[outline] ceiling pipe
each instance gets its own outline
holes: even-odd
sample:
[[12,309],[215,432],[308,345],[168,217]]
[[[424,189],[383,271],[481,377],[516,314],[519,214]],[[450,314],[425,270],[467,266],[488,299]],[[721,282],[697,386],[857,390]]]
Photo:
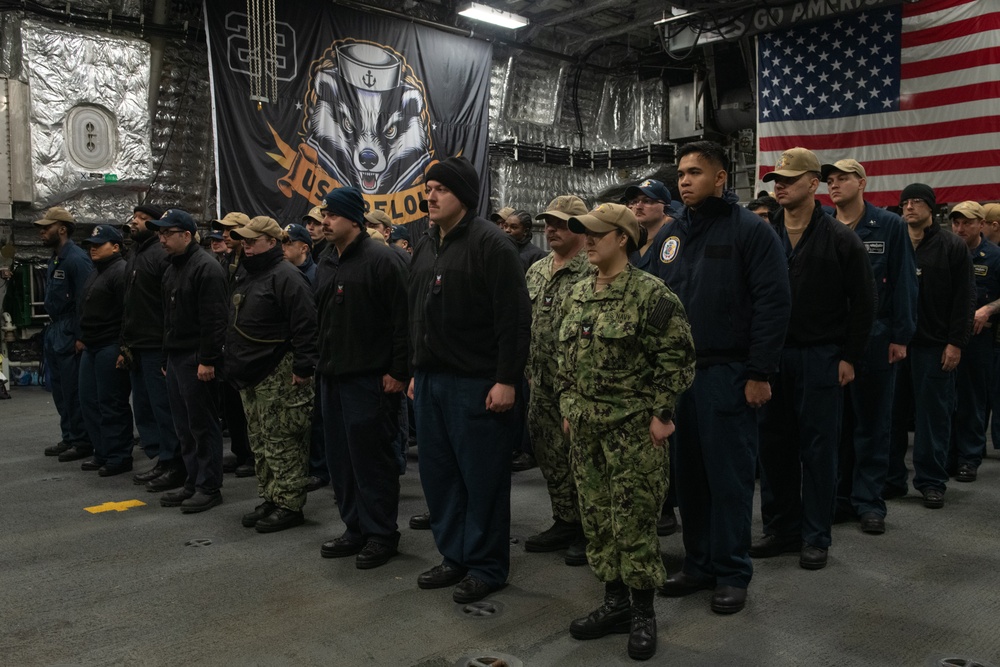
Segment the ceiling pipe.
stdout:
[[[477,35],[475,31],[452,26],[434,21],[410,16],[400,12],[379,7],[369,6],[349,0],[333,0],[332,4],[347,7],[363,13],[381,15],[439,30],[461,36],[499,44],[565,62],[574,63],[579,62],[579,57],[550,50],[515,41]],[[610,71],[607,68],[592,66],[596,70],[604,72]]]

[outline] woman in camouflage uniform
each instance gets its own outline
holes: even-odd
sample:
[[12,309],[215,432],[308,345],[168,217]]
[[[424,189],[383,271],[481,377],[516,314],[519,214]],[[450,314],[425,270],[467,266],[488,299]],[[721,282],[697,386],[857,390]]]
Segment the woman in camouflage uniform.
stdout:
[[559,336],[557,392],[565,429],[571,438],[570,459],[579,498],[582,522],[588,542],[587,557],[594,572],[606,587],[604,603],[589,615],[571,622],[570,634],[578,639],[594,639],[610,633],[629,633],[628,654],[634,659],[648,659],[656,653],[656,627],[652,596],[667,577],[660,556],[656,524],[667,489],[668,467],[666,440],[674,429],[672,418],[675,400],[693,381],[695,356],[689,325],[680,300],[659,280],[628,265],[628,254],[643,243],[639,226],[632,212],[622,205],[604,204],[586,215],[569,218],[569,229],[587,236],[585,248],[598,273],[577,283],[566,300]]

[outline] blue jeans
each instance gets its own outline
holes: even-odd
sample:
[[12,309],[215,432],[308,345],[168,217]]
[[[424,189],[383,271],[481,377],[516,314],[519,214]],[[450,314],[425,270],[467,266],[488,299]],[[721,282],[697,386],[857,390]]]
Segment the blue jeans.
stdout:
[[855,369],[855,380],[845,388],[844,430],[841,437],[839,464],[838,506],[844,509],[850,508],[858,515],[873,513],[885,518],[886,506],[881,496],[889,468],[889,454],[896,367],[888,363],[889,338],[885,335],[870,338],[864,359]]
[[[911,346],[910,353],[914,398],[915,429],[913,445],[914,487],[921,492],[927,489],[945,490],[948,478],[946,467],[952,416],[955,405],[955,371],[943,372],[941,362],[944,346],[921,347]],[[904,473],[902,484],[906,482]]]
[[129,404],[130,384],[128,372],[115,368],[119,350],[116,342],[98,347],[88,347],[81,353],[79,386],[81,407],[94,452],[95,462],[116,466],[132,461],[133,438],[132,433],[132,411]]
[[91,446],[81,410],[79,390],[79,370],[81,355],[74,352],[73,345],[75,341],[69,340],[61,331],[62,325],[54,322],[46,328],[43,346],[45,362],[49,372],[48,380],[54,403],[60,418],[61,438],[64,443],[86,447]]
[[785,349],[781,353],[781,369],[774,385],[772,400],[762,408],[760,426],[761,508],[765,534],[784,538],[801,537],[802,541],[814,547],[825,549],[831,545],[831,529],[836,491],[837,460],[841,425],[843,392],[838,380],[838,368],[842,352],[837,345]]
[[382,390],[382,373],[346,378],[320,377],[327,459],[341,517],[347,528],[343,536],[359,543],[372,541],[395,547],[398,543],[397,517],[400,488],[398,466],[393,445],[398,428],[398,413],[401,394],[385,394]]
[[223,439],[218,420],[217,393],[216,379],[205,383],[197,378],[197,353],[193,351],[172,351],[167,354],[167,372],[166,381],[174,426],[187,473],[185,487],[208,494],[217,493],[222,485],[222,461]]
[[751,579],[753,570],[749,554],[758,441],[756,410],[747,405],[744,390],[746,380],[745,363],[730,363],[697,369],[692,386],[678,398],[676,420],[676,464],[677,500],[683,526],[683,538],[685,549],[684,572],[693,578],[702,580],[715,579],[717,584],[746,588]]
[[453,374],[417,370],[414,379],[414,409],[419,447],[419,468],[436,544],[446,565],[467,569],[470,574],[495,587],[507,581],[510,563],[510,535],[511,445],[520,435],[522,426],[516,408],[500,413],[486,411],[485,402],[494,380],[462,377]]
[[167,391],[166,380],[161,370],[161,366],[164,362],[162,353],[158,350],[132,350],[133,362],[130,373],[135,424],[139,434],[141,445],[148,459],[157,458],[159,463],[172,463],[179,458],[179,443],[174,428]]

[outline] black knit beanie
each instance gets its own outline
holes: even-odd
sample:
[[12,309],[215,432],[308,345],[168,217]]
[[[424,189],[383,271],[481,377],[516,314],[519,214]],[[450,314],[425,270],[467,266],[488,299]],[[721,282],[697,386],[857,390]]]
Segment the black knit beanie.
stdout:
[[[478,209],[479,189],[480,183],[478,175],[470,161],[464,157],[450,157],[431,166],[425,174],[425,182],[436,181],[440,183],[450,190],[467,209],[474,210]],[[419,207],[422,211],[427,212],[426,202],[422,200]]]
[[900,203],[904,202],[910,199],[919,199],[925,201],[931,209],[936,205],[936,197],[932,188],[926,184],[918,183],[913,183],[904,188],[900,196]]

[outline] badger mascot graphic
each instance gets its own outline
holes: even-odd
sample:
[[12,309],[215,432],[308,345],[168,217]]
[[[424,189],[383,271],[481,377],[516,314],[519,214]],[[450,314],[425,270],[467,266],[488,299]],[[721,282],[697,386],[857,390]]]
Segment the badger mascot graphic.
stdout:
[[365,195],[397,192],[409,186],[422,175],[433,156],[429,117],[424,88],[401,55],[384,46],[358,40],[343,40],[333,43],[313,65],[304,107],[303,131],[306,143],[316,150],[320,163],[330,176],[343,184],[357,186]]

